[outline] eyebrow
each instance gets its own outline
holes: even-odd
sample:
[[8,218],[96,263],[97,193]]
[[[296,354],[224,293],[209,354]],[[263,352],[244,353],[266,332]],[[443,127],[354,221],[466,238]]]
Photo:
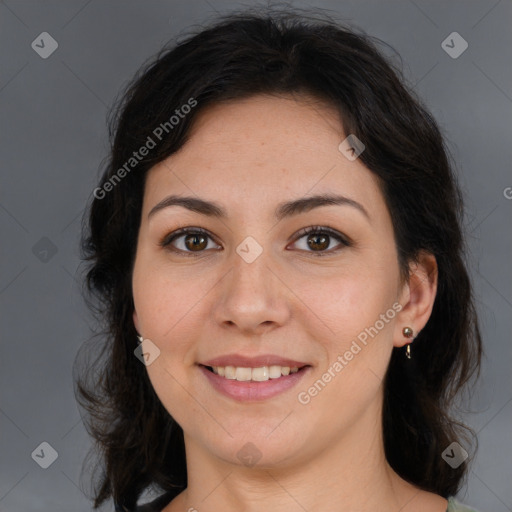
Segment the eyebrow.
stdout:
[[[367,211],[361,204],[354,200],[341,195],[327,194],[322,194],[302,198],[288,202],[280,203],[275,210],[274,215],[277,221],[306,212],[318,207],[335,205],[342,206],[349,206],[359,210],[370,222],[370,217]],[[155,205],[148,214],[148,219],[159,211],[172,206],[180,206],[202,215],[223,219],[227,219],[227,212],[220,204],[195,197],[185,196],[170,195]]]

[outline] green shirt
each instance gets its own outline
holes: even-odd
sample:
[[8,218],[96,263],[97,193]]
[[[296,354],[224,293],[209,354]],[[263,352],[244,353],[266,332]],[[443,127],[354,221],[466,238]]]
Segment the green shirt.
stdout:
[[464,505],[457,501],[453,497],[449,497],[448,500],[448,505],[447,512],[479,512],[474,509]]

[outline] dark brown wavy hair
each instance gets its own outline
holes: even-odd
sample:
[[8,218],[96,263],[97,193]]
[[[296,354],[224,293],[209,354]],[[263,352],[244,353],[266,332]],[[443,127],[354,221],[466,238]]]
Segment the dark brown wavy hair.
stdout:
[[[327,103],[339,113],[345,134],[355,134],[367,147],[358,158],[380,179],[381,189],[392,218],[400,272],[407,280],[409,266],[423,249],[436,256],[438,267],[438,289],[430,319],[415,340],[413,358],[407,361],[402,348],[394,348],[385,381],[382,425],[386,458],[398,475],[420,488],[447,497],[457,492],[467,471],[467,461],[454,470],[441,458],[442,451],[454,441],[475,442],[471,430],[453,417],[455,400],[469,380],[478,375],[482,351],[481,338],[467,266],[463,226],[463,201],[447,146],[438,126],[391,58],[383,56],[390,46],[322,12],[288,9],[237,12],[216,19],[179,42],[166,46],[141,69],[119,97],[109,117],[111,148],[103,173],[84,218],[82,245],[85,266],[84,285],[87,303],[96,314],[100,325],[91,341],[85,343],[75,363],[76,393],[88,432],[95,441],[91,455],[97,455],[94,488],[94,509],[111,497],[118,506],[133,508],[144,491],[158,488],[176,495],[188,485],[182,428],[170,416],[154,392],[145,368],[132,352],[138,346],[132,315],[134,308],[131,284],[146,174],[150,168],[179,150],[186,142],[195,118],[211,105],[258,94],[291,95],[302,92]],[[156,129],[193,98],[197,103],[128,173],[118,172]]]

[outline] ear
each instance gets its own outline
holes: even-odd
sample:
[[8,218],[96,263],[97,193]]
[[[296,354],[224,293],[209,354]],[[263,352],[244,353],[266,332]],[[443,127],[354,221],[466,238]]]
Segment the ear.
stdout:
[[425,251],[421,251],[416,262],[412,262],[409,266],[409,281],[402,286],[399,302],[402,306],[402,308],[396,317],[394,337],[394,346],[401,347],[411,342],[413,338],[406,338],[402,331],[404,327],[411,327],[413,331],[413,337],[416,337],[426,324],[431,315],[437,291],[438,275],[437,261],[434,255]]

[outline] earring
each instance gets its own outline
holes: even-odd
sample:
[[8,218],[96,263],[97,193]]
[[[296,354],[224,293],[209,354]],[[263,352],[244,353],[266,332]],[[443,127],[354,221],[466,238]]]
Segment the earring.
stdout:
[[[407,338],[412,338],[413,336],[413,332],[412,328],[408,327],[404,327],[402,333],[403,331],[403,335]],[[406,347],[406,354],[405,354],[408,359],[411,359],[411,355],[410,342]]]
[[143,337],[141,335],[137,335],[137,337],[139,341],[139,343],[142,343],[143,341]]

